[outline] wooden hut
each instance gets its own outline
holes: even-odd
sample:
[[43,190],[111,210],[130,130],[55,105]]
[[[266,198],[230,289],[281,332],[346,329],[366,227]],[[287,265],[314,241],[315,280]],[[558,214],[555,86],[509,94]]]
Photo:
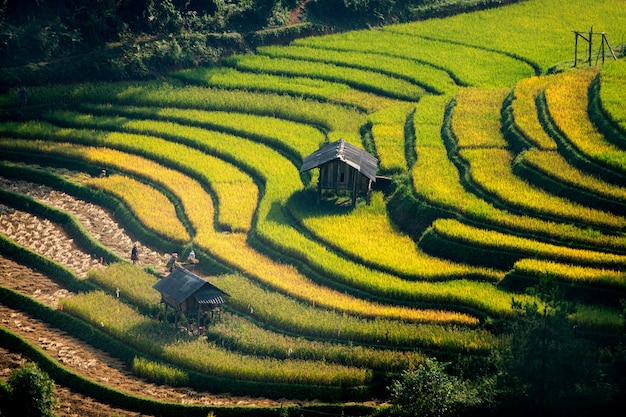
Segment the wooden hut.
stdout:
[[324,146],[317,151],[305,158],[300,169],[301,174],[315,168],[320,168],[318,187],[318,203],[323,189],[342,190],[349,190],[352,194],[352,204],[355,205],[358,192],[365,191],[368,204],[371,193],[372,183],[376,181],[376,175],[378,164],[378,160],[367,152],[341,139]]
[[225,302],[224,297],[229,295],[228,294],[200,277],[181,267],[177,267],[165,277],[158,282],[153,286],[162,296],[161,302],[165,304],[165,312],[167,316],[167,308],[170,307],[176,311],[183,313],[188,320],[196,318],[199,327],[203,321],[203,317],[208,311],[212,316],[215,311],[219,311],[219,306]]

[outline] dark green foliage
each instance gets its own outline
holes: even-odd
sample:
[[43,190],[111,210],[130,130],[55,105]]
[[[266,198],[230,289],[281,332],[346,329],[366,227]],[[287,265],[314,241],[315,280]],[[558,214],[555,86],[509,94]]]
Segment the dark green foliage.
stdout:
[[276,45],[281,44],[285,45],[296,39],[308,36],[312,36],[321,33],[320,29],[309,23],[301,23],[298,24],[259,31],[249,34],[245,38],[246,43],[252,47],[257,47],[265,45]]
[[8,415],[7,409],[10,403],[11,399],[11,388],[9,384],[5,381],[0,379],[0,415],[5,416],[3,415]]
[[514,3],[520,0],[387,0],[311,0],[307,6],[310,20],[322,25],[342,29],[355,29],[386,24],[437,17],[447,16],[461,12],[467,12]]
[[9,389],[10,402],[14,405],[2,411],[8,416],[17,416],[41,417],[54,416],[54,410],[58,405],[58,399],[55,392],[55,384],[46,373],[42,372],[36,364],[32,363],[28,363],[23,367],[12,372],[7,382]]
[[362,28],[368,26],[377,26],[389,23],[394,10],[395,0],[312,0],[307,7],[311,19],[320,24],[327,26],[343,29],[353,29]]
[[[215,64],[223,57],[273,43],[286,43],[298,37],[347,29],[354,29],[457,13],[519,1],[515,0],[341,0],[246,0],[234,1],[212,0],[104,0],[94,2],[90,0],[6,0],[0,3],[0,89],[6,92],[19,87],[55,83],[109,81],[153,78],[172,70]],[[297,25],[290,21],[291,12],[300,6]]]
[[574,305],[565,301],[556,281],[549,277],[544,277],[530,292],[541,300],[542,306],[535,303],[523,303],[513,300],[513,308],[517,315],[511,326],[511,339],[498,357],[496,362],[500,372],[497,385],[501,396],[500,401],[509,412],[519,415],[530,413],[534,415],[592,415],[612,402],[615,388],[605,377],[606,363],[601,360],[600,350],[594,342],[582,336],[576,327],[572,325],[569,316],[574,310]]
[[[549,416],[617,416],[625,404],[621,394],[626,386],[626,350],[623,344],[611,347],[603,346],[572,324],[570,318],[576,309],[574,304],[565,300],[560,287],[554,278],[547,276],[527,291],[538,299],[539,303],[522,303],[513,299],[512,304],[516,316],[498,331],[509,335],[492,357],[465,366],[460,373],[474,376],[471,381],[466,381],[455,374],[446,372],[445,365],[430,358],[415,371],[405,371],[400,379],[394,382],[389,389],[393,406],[377,414],[402,417],[415,416],[488,415],[526,416],[530,415]],[[622,305],[626,317],[626,300]]]
[[393,382],[390,388],[391,400],[394,405],[389,411],[389,415],[401,417],[411,417],[415,416],[426,417],[440,417],[452,415],[459,410],[475,405],[480,402],[477,390],[469,383],[445,372],[445,365],[434,359],[429,358],[415,370],[404,371],[400,379]]

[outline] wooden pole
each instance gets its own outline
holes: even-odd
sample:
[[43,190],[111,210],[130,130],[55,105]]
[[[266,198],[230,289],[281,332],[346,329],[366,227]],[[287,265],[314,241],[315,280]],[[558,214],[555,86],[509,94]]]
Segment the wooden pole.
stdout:
[[602,64],[604,64],[604,43],[602,40],[601,44],[601,48],[600,46],[598,53],[596,57],[595,65],[597,66],[600,56],[602,56]]
[[592,25],[590,30],[589,28],[589,50],[588,57],[589,66],[591,66],[591,56],[593,53],[593,27]]
[[575,34],[575,46],[574,63],[574,67],[578,66],[577,65],[578,47],[579,32],[574,32]]
[[608,47],[610,51],[612,56],[613,56],[614,60],[617,60],[617,57],[613,49],[609,43],[608,39],[604,33],[603,34],[603,42],[605,42]]
[[353,175],[352,194],[352,207],[356,206],[357,190],[357,178],[360,174],[361,173],[357,170],[353,169]]
[[322,183],[323,169],[324,168],[320,167],[318,180],[317,195],[317,202],[316,200],[317,205],[319,205],[321,200],[322,188]]

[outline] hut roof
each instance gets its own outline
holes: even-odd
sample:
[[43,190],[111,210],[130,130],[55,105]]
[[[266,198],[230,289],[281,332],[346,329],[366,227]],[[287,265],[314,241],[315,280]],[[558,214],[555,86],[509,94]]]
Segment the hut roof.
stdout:
[[332,161],[339,160],[354,168],[371,180],[375,182],[378,163],[377,159],[367,152],[347,142],[343,139],[324,146],[315,152],[305,158],[299,172],[304,172],[321,166]]
[[169,274],[154,285],[153,288],[160,292],[164,300],[174,308],[179,309],[181,304],[190,297],[194,297],[199,304],[204,305],[214,305],[224,303],[223,296],[228,296],[228,294],[198,276],[183,268],[178,267]]

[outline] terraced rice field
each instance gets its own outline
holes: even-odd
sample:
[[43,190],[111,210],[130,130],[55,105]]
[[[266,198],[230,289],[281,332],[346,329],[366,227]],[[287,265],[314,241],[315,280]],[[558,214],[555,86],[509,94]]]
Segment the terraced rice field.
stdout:
[[[585,295],[573,320],[584,329],[610,333],[623,326],[618,303],[625,291],[626,250],[624,116],[626,72],[623,60],[592,68],[570,62],[571,39],[554,34],[589,25],[578,0],[566,3],[537,0],[451,18],[299,40],[288,46],[261,48],[257,54],[233,57],[223,67],[186,70],[151,82],[58,86],[31,89],[28,109],[20,108],[16,93],[0,97],[4,118],[0,124],[0,327],[4,339],[21,344],[65,379],[87,381],[67,387],[139,415],[155,415],[160,408],[230,415],[254,406],[269,413],[296,403],[315,410],[364,414],[380,403],[385,374],[397,375],[431,355],[451,360],[461,355],[485,355],[499,342],[485,324],[512,315],[511,299],[534,301],[523,290],[549,272],[567,289],[580,284]],[[164,321],[159,295],[151,286],[168,273],[165,264],[173,251],[180,254],[180,263],[229,294],[220,318],[199,334],[182,324]],[[316,201],[317,171],[299,173],[304,158],[339,137],[371,153],[379,160],[378,177],[369,205],[361,195],[353,208],[347,195],[337,194]],[[593,24],[616,32],[626,24],[626,6],[601,1]],[[520,44],[506,44],[504,28],[488,39],[472,29],[477,18],[487,27],[519,27]],[[544,33],[537,35],[535,20],[560,24]],[[128,258],[133,244],[139,245],[139,261],[133,265]],[[200,263],[185,261],[192,248]],[[552,67],[568,69],[560,73],[544,75]]]

